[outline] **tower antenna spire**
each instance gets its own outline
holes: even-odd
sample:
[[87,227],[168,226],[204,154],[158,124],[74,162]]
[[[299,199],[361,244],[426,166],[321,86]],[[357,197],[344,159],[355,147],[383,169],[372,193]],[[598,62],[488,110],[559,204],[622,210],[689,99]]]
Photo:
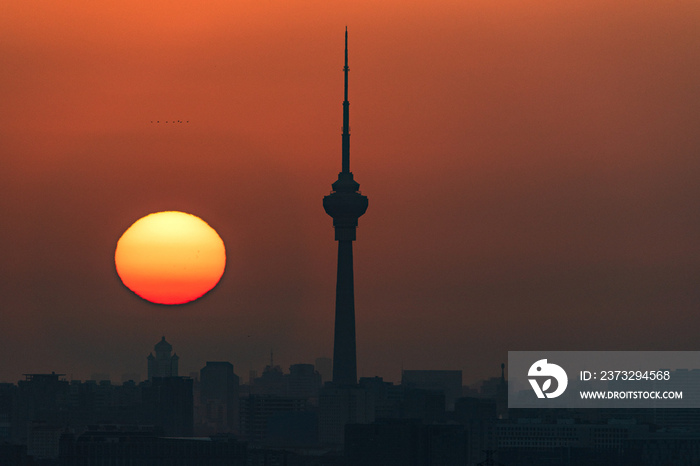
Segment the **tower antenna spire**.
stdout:
[[349,119],[348,83],[348,74],[349,70],[348,63],[348,36],[347,27],[346,25],[345,38],[345,62],[343,70],[344,70],[344,92],[343,111],[342,156],[342,172],[348,173],[350,172],[349,161],[349,140],[350,136]]

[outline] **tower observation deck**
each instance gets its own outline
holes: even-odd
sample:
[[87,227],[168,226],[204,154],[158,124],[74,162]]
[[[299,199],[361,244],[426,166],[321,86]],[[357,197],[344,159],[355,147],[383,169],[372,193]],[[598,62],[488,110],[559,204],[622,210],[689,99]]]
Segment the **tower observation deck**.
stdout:
[[333,360],[333,384],[340,386],[356,385],[357,379],[354,292],[352,243],[356,238],[357,219],[364,214],[368,206],[368,198],[359,192],[359,184],[354,179],[350,171],[349,148],[350,135],[349,131],[348,66],[347,28],[346,27],[345,42],[344,90],[342,141],[342,168],[337,180],[332,185],[332,192],[323,198],[323,206],[327,214],[332,217],[335,231],[335,239],[338,243],[338,260],[336,294],[334,345]]

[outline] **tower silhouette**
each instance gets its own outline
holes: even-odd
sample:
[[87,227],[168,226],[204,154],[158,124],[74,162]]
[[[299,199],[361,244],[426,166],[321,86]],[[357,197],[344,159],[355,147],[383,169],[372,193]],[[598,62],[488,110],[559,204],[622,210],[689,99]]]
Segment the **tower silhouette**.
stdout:
[[349,165],[349,143],[350,139],[349,126],[348,69],[347,26],[345,36],[344,97],[343,106],[342,149],[342,168],[337,180],[332,185],[332,193],[324,197],[323,204],[326,213],[332,217],[335,231],[335,239],[338,243],[338,257],[333,363],[333,383],[337,385],[355,385],[357,380],[354,295],[352,243],[356,238],[356,229],[359,217],[364,214],[368,206],[368,198],[359,192],[359,184],[353,178]]

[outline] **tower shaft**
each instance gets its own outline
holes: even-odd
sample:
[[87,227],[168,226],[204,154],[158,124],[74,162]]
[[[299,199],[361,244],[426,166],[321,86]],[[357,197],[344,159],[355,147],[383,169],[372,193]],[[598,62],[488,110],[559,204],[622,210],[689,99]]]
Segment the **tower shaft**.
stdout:
[[353,385],[357,383],[356,345],[355,326],[354,291],[353,264],[352,240],[339,240],[338,245],[338,254],[335,321],[333,365],[333,382],[338,385]]

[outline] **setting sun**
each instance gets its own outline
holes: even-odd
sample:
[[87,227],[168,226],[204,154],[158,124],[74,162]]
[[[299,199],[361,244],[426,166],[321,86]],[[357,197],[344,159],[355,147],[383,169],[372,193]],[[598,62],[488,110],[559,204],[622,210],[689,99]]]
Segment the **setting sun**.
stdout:
[[200,298],[217,284],[224,272],[226,259],[224,244],[216,231],[200,218],[190,214],[174,211],[169,211],[150,214],[138,220],[126,230],[117,243],[115,254],[116,270],[125,286],[142,298],[158,304],[183,304]]

